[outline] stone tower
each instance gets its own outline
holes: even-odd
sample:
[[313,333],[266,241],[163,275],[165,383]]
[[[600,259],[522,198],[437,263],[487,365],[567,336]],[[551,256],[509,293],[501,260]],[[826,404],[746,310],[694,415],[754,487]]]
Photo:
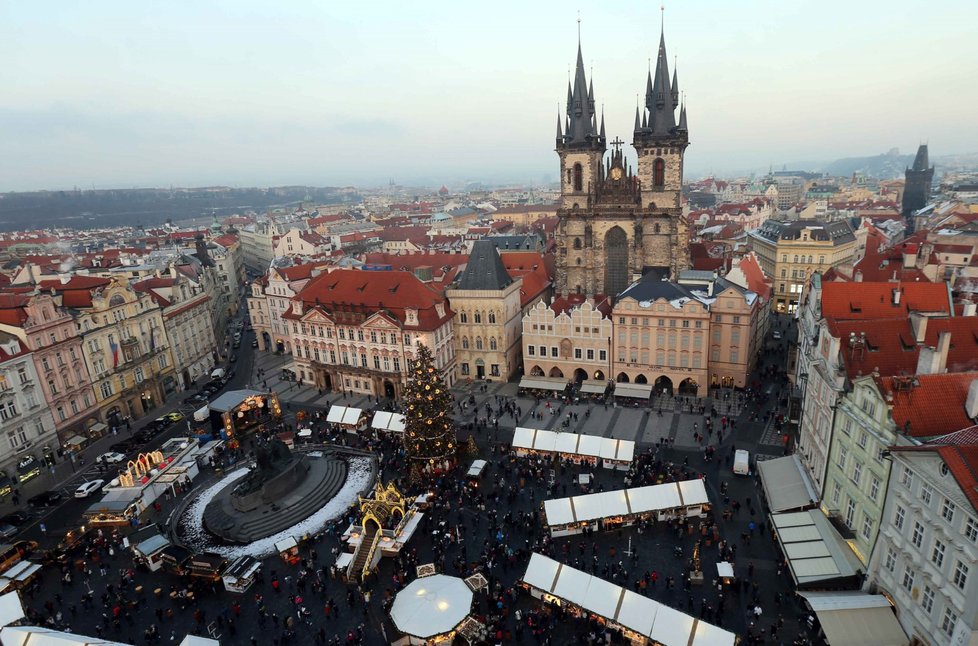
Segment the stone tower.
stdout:
[[934,172],[934,167],[929,165],[928,145],[922,144],[918,149],[912,167],[905,170],[905,185],[902,202],[902,214],[912,226],[912,216],[914,212],[926,206],[930,199],[930,193]]
[[615,296],[650,269],[675,277],[689,266],[687,225],[681,202],[683,155],[688,143],[685,108],[680,106],[677,74],[670,80],[663,33],[661,37],[655,73],[648,76],[644,111],[637,108],[633,142],[638,158],[637,174],[625,163],[621,140],[613,141],[611,155],[605,160],[606,144],[604,117],[598,118],[595,109],[593,83],[586,80],[580,43],[574,82],[568,88],[566,116],[563,122],[558,115],[556,147],[561,166],[561,190],[557,231],[557,293],[564,295],[579,293],[591,297],[597,295]]

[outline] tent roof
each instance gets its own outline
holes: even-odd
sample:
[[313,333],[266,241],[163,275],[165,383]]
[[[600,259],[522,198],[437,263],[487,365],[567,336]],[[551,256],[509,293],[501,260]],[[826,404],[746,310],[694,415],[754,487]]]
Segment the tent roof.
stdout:
[[772,512],[779,512],[805,509],[818,503],[819,496],[807,473],[803,467],[797,454],[769,460],[757,461],[757,468],[760,474],[764,491]]
[[422,639],[430,638],[449,632],[459,625],[468,615],[471,609],[473,594],[462,579],[440,574],[414,580],[397,594],[389,614],[397,628],[403,633]]
[[908,643],[908,639],[895,615],[888,599],[882,595],[873,595],[860,592],[799,592],[818,617],[829,646],[903,646]]

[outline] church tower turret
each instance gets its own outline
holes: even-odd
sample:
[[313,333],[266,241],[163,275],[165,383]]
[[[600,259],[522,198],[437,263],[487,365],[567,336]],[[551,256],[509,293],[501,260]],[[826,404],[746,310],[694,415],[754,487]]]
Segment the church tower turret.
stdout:
[[566,113],[566,124],[561,137],[559,127],[556,149],[561,161],[561,205],[569,209],[576,203],[581,209],[587,205],[589,193],[596,184],[599,170],[606,146],[604,133],[600,131],[600,126],[594,100],[593,77],[589,85],[586,77],[581,46],[579,42],[575,75],[573,84],[568,86]]

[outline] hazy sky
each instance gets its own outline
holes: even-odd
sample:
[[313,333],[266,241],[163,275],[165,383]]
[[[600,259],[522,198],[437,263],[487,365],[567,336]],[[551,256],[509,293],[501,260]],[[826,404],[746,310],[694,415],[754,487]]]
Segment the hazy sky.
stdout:
[[[494,2],[172,1],[168,2],[37,0],[2,0],[0,8],[0,191],[99,186],[358,184],[516,180],[539,181],[557,176],[554,140],[557,105],[565,100],[568,70],[577,50],[576,9],[566,2]],[[978,151],[976,5],[968,1],[689,1],[667,3],[665,23],[669,61],[678,56],[680,87],[687,93],[690,135],[687,174],[729,171],[794,161],[879,153],[895,146],[908,153],[929,139],[931,156]],[[581,8],[584,61],[593,68],[596,102],[605,106],[609,140],[617,136],[630,142],[637,93],[644,92],[648,61],[658,45],[660,10],[655,2],[605,2]]]

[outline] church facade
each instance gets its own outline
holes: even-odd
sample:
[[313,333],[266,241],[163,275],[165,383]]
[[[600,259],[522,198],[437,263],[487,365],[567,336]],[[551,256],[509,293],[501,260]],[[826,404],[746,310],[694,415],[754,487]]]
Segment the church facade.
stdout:
[[608,158],[604,119],[596,113],[593,86],[586,78],[581,49],[579,44],[574,82],[568,86],[566,114],[562,120],[558,115],[556,147],[560,162],[561,191],[557,229],[556,292],[561,295],[581,294],[589,298],[599,295],[616,296],[642,275],[652,270],[677,280],[680,271],[689,268],[688,227],[681,203],[684,152],[689,143],[685,107],[680,107],[678,81],[675,69],[670,80],[663,33],[660,40],[655,72],[648,75],[644,109],[637,107],[632,145],[637,155],[637,170],[626,163],[621,140],[611,141],[612,151]]

